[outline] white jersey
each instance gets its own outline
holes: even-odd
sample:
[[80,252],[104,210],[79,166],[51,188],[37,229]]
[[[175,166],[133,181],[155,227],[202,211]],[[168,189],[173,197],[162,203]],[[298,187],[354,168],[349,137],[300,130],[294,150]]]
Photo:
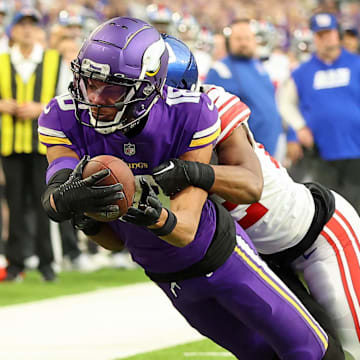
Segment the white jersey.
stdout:
[[[251,205],[244,204],[236,205],[226,201],[223,205],[229,210],[232,216],[246,231],[260,253],[267,254],[275,253],[294,246],[302,240],[309,228],[313,219],[315,207],[311,193],[305,186],[294,182],[283,167],[273,158],[269,154],[262,145],[253,141],[253,147],[261,165],[264,181],[263,191],[260,201]],[[222,130],[218,143],[227,138],[237,126],[246,126],[249,135],[253,138],[247,123],[251,110],[236,96],[226,92],[220,87],[206,85],[202,87],[218,108]]]

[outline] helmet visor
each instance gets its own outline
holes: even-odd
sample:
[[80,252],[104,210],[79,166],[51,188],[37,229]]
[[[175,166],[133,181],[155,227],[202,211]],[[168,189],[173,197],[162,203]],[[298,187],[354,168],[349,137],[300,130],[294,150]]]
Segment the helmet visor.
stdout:
[[112,105],[124,99],[129,87],[125,86],[108,84],[99,80],[87,78],[82,77],[80,81],[80,87],[85,98],[90,103],[101,105]]

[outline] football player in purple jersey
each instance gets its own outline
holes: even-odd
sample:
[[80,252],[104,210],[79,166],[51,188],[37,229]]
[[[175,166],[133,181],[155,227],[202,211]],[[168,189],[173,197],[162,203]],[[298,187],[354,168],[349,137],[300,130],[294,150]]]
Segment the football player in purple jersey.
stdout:
[[[72,65],[74,80],[70,88],[70,93],[54,98],[46,107],[39,120],[39,136],[42,143],[47,146],[48,167],[47,176],[47,189],[43,196],[43,204],[50,218],[57,221],[75,218],[75,223],[100,245],[115,250],[126,246],[134,259],[169,298],[173,305],[194,328],[241,359],[254,360],[312,360],[323,359],[328,347],[327,335],[295,296],[267,266],[260,258],[247,235],[223,207],[208,199],[206,190],[191,186],[169,199],[162,193],[156,195],[155,183],[150,183],[153,169],[168,159],[173,158],[209,163],[213,147],[220,131],[220,125],[216,108],[206,94],[175,89],[164,85],[168,66],[168,51],[160,34],[146,22],[133,18],[120,17],[109,20],[97,28],[83,45]],[[138,180],[139,196],[135,203],[122,218],[108,223],[100,223],[84,216],[88,212],[114,212],[118,210],[114,202],[123,196],[122,185],[96,186],[98,182],[110,174],[105,169],[82,180],[82,169],[90,157],[106,154],[122,158],[129,166]],[[251,171],[261,179],[260,166],[255,158]],[[213,182],[212,173],[199,175],[209,179],[208,186]]]
[[[206,92],[218,108],[222,131],[217,141],[216,152],[219,165],[193,164],[177,159],[172,159],[154,169],[153,176],[164,192],[170,195],[175,195],[179,189],[183,189],[190,185],[201,186],[200,167],[213,167],[215,174],[215,182],[209,191],[223,198],[223,204],[248,234],[259,251],[272,266],[277,275],[292,289],[329,334],[329,339],[334,345],[332,353],[327,353],[326,359],[340,359],[344,357],[338,337],[340,338],[344,347],[354,358],[358,358],[359,350],[356,314],[351,305],[357,302],[356,298],[357,280],[359,272],[358,261],[354,261],[356,257],[356,235],[359,229],[360,220],[353,208],[337,194],[333,194],[319,184],[300,184],[294,183],[280,164],[270,157],[262,145],[255,142],[247,124],[251,110],[237,97],[213,85],[201,85],[201,91]],[[169,63],[166,84],[188,90],[197,83],[198,76],[196,63],[189,48],[179,40],[171,36],[163,35],[164,40],[172,50],[173,58]],[[260,161],[263,173],[264,185],[260,201],[250,204],[247,198],[247,193],[251,193],[246,182],[253,180],[247,171],[248,165],[246,155],[249,151],[255,153]],[[301,272],[311,292],[312,297],[294,273],[294,269]],[[331,251],[326,242],[328,233],[332,234],[331,242],[340,250]],[[342,278],[338,275],[342,266],[349,269],[348,276]],[[244,131],[250,136],[239,136]],[[286,207],[285,215],[281,209]],[[302,223],[308,216],[310,220]]]

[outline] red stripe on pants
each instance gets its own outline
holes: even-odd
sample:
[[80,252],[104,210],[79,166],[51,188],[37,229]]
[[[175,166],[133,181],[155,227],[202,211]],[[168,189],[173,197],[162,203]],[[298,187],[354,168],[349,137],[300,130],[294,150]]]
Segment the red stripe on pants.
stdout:
[[[360,268],[357,256],[352,243],[343,226],[333,217],[332,217],[324,229],[321,233],[332,247],[336,255],[346,296],[352,315],[358,338],[360,342],[360,329],[359,318],[358,318],[355,310],[354,301],[359,303],[360,295]],[[356,299],[352,299],[349,287],[348,280],[346,277],[343,261],[340,254],[341,249],[343,252],[350,272],[351,282],[356,294]],[[340,244],[340,250],[327,231],[327,228],[334,234]],[[351,227],[346,221],[346,225],[349,226],[349,231],[351,232]],[[336,213],[340,216],[338,212]]]

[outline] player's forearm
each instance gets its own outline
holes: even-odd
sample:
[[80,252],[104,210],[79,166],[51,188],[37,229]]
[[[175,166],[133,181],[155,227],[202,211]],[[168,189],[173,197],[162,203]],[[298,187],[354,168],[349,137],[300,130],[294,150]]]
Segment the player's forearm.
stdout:
[[259,201],[263,190],[263,178],[258,176],[248,169],[240,166],[230,166],[212,165],[215,172],[215,181],[209,192],[215,193],[226,200],[238,204],[250,204]]
[[[168,235],[159,237],[170,244],[177,247],[184,247],[189,244],[194,240],[200,220],[202,209],[207,197],[208,193],[198,188],[190,187],[184,190],[171,201],[171,211],[176,218],[176,226]],[[150,228],[161,228],[165,223],[168,217],[167,211],[163,209],[158,223]],[[193,199],[189,203],[186,196],[196,192],[196,196],[189,196]],[[184,200],[182,201],[178,200],[181,196]],[[184,192],[185,194],[185,200],[184,197]]]

